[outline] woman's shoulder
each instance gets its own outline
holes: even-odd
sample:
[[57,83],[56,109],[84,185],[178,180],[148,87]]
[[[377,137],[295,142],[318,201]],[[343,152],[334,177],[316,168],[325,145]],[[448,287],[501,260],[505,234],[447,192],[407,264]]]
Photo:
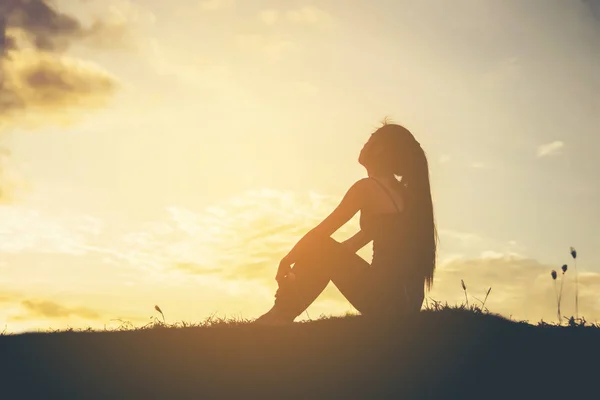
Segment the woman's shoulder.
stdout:
[[350,200],[362,205],[369,194],[370,189],[368,187],[370,183],[368,178],[361,178],[353,183],[347,191],[344,199]]
[[374,182],[372,178],[368,177],[366,177],[358,180],[352,184],[349,190],[351,192],[353,192],[357,194],[364,194],[371,191],[375,182]]

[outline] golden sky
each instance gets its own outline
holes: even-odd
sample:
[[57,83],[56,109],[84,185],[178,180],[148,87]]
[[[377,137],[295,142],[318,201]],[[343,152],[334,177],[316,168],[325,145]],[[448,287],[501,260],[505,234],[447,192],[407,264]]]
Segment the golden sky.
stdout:
[[[10,332],[50,328],[112,326],[119,317],[143,325],[159,304],[169,321],[199,321],[210,315],[256,317],[271,306],[277,262],[301,236],[331,211],[350,184],[365,175],[356,158],[363,143],[386,115],[413,131],[429,155],[441,253],[432,298],[453,303],[465,300],[459,281],[463,278],[470,294],[481,299],[492,286],[487,304],[491,311],[533,321],[556,319],[555,294],[549,271],[569,262],[561,308],[566,315],[574,314],[574,266],[568,252],[571,245],[579,250],[580,313],[592,321],[600,317],[600,254],[595,250],[600,239],[600,165],[595,154],[600,146],[600,7],[596,1],[531,0],[527,2],[378,0],[373,2],[307,1],[175,0],[9,1],[0,6],[3,54],[0,77],[0,323]],[[332,287],[308,310],[311,317],[353,311]],[[356,220],[335,235],[349,237],[357,227]],[[368,247],[360,255],[370,259]]]

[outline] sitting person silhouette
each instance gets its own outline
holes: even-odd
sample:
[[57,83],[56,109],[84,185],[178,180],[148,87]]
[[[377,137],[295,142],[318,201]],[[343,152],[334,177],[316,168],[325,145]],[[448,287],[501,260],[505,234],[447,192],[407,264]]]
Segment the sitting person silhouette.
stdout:
[[[374,132],[361,150],[358,162],[366,168],[368,176],[355,182],[332,213],[304,236],[280,262],[276,277],[279,287],[275,295],[274,306],[254,322],[261,324],[284,324],[293,322],[319,295],[331,281],[362,315],[387,316],[418,312],[422,306],[425,288],[431,290],[435,266],[437,238],[426,155],[410,131],[399,124],[385,124]],[[360,210],[360,232],[340,244],[330,236],[352,218]],[[371,265],[355,253],[373,240],[373,251]]]

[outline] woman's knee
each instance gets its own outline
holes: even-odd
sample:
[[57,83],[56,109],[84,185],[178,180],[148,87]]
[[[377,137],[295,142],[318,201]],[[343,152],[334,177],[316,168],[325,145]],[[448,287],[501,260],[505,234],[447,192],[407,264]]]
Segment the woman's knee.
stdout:
[[330,237],[324,238],[319,238],[319,240],[315,241],[309,246],[306,249],[300,256],[299,258],[304,261],[319,261],[329,259],[333,256],[340,254],[342,244]]

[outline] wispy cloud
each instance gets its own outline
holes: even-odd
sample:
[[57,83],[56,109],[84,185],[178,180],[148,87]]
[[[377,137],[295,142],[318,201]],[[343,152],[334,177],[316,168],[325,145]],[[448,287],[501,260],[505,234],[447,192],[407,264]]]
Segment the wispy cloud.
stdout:
[[48,216],[38,211],[21,207],[0,207],[0,252],[6,254],[31,253],[47,253],[81,255],[86,253],[90,249],[88,240],[100,234],[103,228],[101,220],[90,216],[72,216],[66,217]]
[[3,107],[0,111],[0,119],[22,119],[22,125],[31,125],[32,115],[37,115],[38,123],[44,123],[48,120],[65,114],[65,110],[99,107],[105,105],[115,92],[118,86],[116,78],[94,63],[79,60],[64,56],[54,56],[33,51],[26,50],[13,54],[4,64],[4,88]]
[[445,238],[451,239],[456,241],[462,245],[467,246],[471,246],[478,245],[484,242],[484,239],[479,235],[474,233],[462,232],[457,231],[448,229],[439,229],[438,233],[439,233],[440,237]]
[[3,289],[1,293],[0,291],[0,303],[9,303],[14,302],[19,300],[20,296],[19,294],[12,292],[8,292],[4,290]]
[[[140,267],[162,271],[174,269],[183,272],[200,275],[213,275],[218,269],[221,276],[231,279],[270,279],[279,258],[307,231],[319,222],[336,204],[330,197],[313,194],[300,195],[272,190],[264,189],[250,191],[208,208],[200,213],[178,207],[168,208],[169,221],[157,224],[153,230],[132,232],[123,237],[124,242],[118,256],[122,260]],[[354,223],[339,233],[349,235],[352,230],[358,230]],[[161,225],[172,229],[159,229]]]
[[560,141],[553,141],[553,142],[545,144],[539,146],[537,152],[537,157],[539,158],[561,154],[562,150],[564,147],[564,142]]
[[37,318],[56,318],[77,317],[94,320],[100,318],[100,314],[95,310],[85,307],[68,307],[52,301],[44,300],[25,300],[20,303],[28,312],[28,315],[14,318],[15,320]]

